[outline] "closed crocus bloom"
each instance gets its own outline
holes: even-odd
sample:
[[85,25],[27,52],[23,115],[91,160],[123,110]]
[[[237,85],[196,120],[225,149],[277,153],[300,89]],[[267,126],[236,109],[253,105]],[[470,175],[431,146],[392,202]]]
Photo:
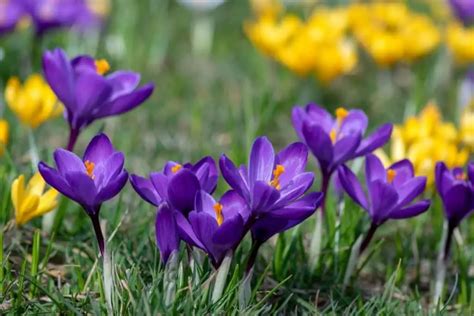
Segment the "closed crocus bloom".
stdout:
[[235,249],[243,238],[246,232],[245,225],[248,220],[250,215],[250,211],[244,199],[234,191],[227,191],[218,202],[210,195],[206,192],[201,190],[196,196],[195,206],[195,210],[189,214],[189,220],[197,236],[202,243],[205,251],[209,254],[212,263],[215,268],[219,267],[227,251]]
[[368,123],[368,119],[364,112],[360,110],[347,110],[343,108],[337,108],[335,118],[324,109],[314,104],[310,104],[303,108],[298,106],[293,108],[292,115],[293,126],[300,139],[304,141],[317,159],[324,177],[330,176],[336,169],[340,165],[350,160],[367,154],[384,145],[390,138],[392,128],[392,124],[386,124],[380,127],[368,137],[364,138]]
[[130,111],[144,102],[153,93],[153,84],[149,83],[139,88],[140,75],[134,72],[121,70],[105,75],[111,69],[106,60],[95,60],[89,56],[80,56],[69,60],[64,51],[60,49],[46,52],[43,56],[43,70],[47,81],[59,99],[64,105],[66,110],[65,117],[70,126],[70,137],[68,149],[72,150],[79,134],[82,130],[97,119],[118,115]]
[[101,254],[104,252],[104,241],[99,222],[99,214],[102,204],[118,195],[127,182],[128,174],[124,168],[124,154],[115,150],[108,137],[104,134],[99,134],[93,138],[87,147],[82,159],[71,152],[63,149],[57,149],[54,153],[54,159],[56,163],[56,168],[53,168],[41,161],[38,167],[40,172],[46,182],[51,186],[67,197],[81,205],[91,219],[95,230]]
[[2,155],[4,153],[5,149],[8,144],[9,138],[9,125],[7,121],[3,119],[0,119],[0,155]]
[[11,196],[15,212],[16,225],[20,226],[23,225],[32,219],[43,215],[53,210],[57,205],[57,198],[58,192],[54,189],[50,189],[44,193],[45,186],[46,184],[40,173],[36,173],[29,181],[27,185],[25,183],[25,176],[21,175],[13,181],[11,191]]
[[471,0],[450,0],[448,1],[451,6],[454,15],[466,25],[468,25],[474,23],[474,2]]
[[[203,249],[206,249],[194,232],[188,219],[189,213],[195,209],[195,199],[200,190],[212,195],[217,185],[218,175],[215,161],[210,157],[205,157],[194,164],[189,163],[183,164],[171,161],[166,164],[161,172],[154,172],[149,175],[149,178],[145,178],[135,175],[131,175],[130,182],[137,193],[147,202],[157,207],[156,224],[156,235],[157,243],[163,262],[167,262],[171,254],[179,249],[179,243],[181,239],[193,246]],[[175,235],[178,238],[176,243]]]
[[13,31],[22,17],[23,17],[24,13],[23,7],[21,5],[20,1],[16,0],[5,0],[0,2],[0,35]]
[[63,106],[60,104],[52,90],[39,74],[32,74],[22,85],[17,77],[13,77],[8,80],[5,92],[5,97],[9,107],[17,116],[22,123],[34,129],[49,120],[60,115],[63,111]]
[[255,243],[261,244],[273,235],[297,225],[314,213],[323,198],[321,193],[312,193],[305,195],[312,185],[314,178],[313,173],[305,171],[308,152],[305,145],[301,143],[293,143],[275,155],[274,148],[266,137],[260,137],[255,140],[250,153],[248,167],[244,166],[237,168],[227,156],[223,155],[220,160],[220,169],[225,180],[236,192],[244,198],[251,212],[250,221],[252,225],[252,235]]
[[474,50],[472,44],[474,41],[474,26],[465,27],[458,22],[453,22],[448,25],[446,32],[446,37],[447,45],[454,58],[456,62],[460,64],[467,65],[474,63]]
[[356,203],[366,210],[371,219],[371,227],[359,250],[359,254],[365,250],[374,234],[377,228],[389,219],[404,219],[416,216],[428,210],[430,204],[430,200],[422,200],[417,202],[413,202],[417,197],[423,193],[426,183],[426,177],[415,177],[413,167],[409,160],[403,160],[385,168],[380,160],[373,154],[366,155],[365,170],[365,179],[367,194],[364,190],[362,185],[355,174],[345,165],[339,167],[338,172],[339,179],[345,191],[351,198]]
[[451,228],[454,229],[474,208],[474,163],[467,164],[467,172],[461,168],[448,169],[445,163],[440,162],[436,164],[436,187],[443,203],[445,215]]

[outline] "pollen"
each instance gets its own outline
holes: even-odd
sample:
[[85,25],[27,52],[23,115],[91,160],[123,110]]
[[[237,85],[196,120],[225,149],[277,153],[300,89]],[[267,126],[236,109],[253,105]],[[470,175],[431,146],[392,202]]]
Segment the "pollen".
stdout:
[[280,181],[280,177],[285,171],[285,169],[283,165],[279,164],[277,164],[273,172],[273,178],[270,182],[270,185],[279,190],[281,189]]
[[332,142],[334,144],[336,140],[337,136],[337,134],[336,129],[332,129],[330,132],[330,135],[329,135]]
[[92,179],[96,178],[95,177],[94,172],[95,164],[92,162],[88,160],[84,163],[86,169],[87,175]]
[[99,59],[95,61],[96,70],[98,74],[103,75],[109,71],[110,69],[110,65],[106,59]]
[[181,170],[182,169],[182,165],[181,164],[177,164],[171,168],[172,173],[174,174]]
[[224,218],[222,213],[223,207],[223,205],[219,203],[215,203],[213,207],[216,215],[216,219],[219,226],[223,224]]
[[465,181],[466,179],[467,178],[465,173],[463,172],[460,173],[455,175],[457,176],[455,176],[456,180],[458,180]]
[[387,172],[387,179],[388,183],[392,183],[397,173],[396,171],[392,169],[388,169]]
[[347,110],[341,107],[338,107],[335,112],[338,124],[340,125],[348,115],[350,113]]

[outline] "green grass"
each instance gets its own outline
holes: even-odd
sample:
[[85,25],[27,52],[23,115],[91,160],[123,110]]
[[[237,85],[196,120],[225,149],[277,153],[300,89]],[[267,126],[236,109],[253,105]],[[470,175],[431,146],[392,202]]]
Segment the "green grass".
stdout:
[[[53,34],[33,45],[29,32],[16,33],[0,40],[4,56],[0,69],[0,88],[11,75],[27,76],[32,69],[25,62],[34,46],[33,70],[39,71],[41,50],[58,46],[64,47],[70,54],[87,53],[110,60],[113,68],[127,68],[142,72],[144,81],[156,82],[155,94],[142,107],[121,117],[94,123],[81,137],[76,151],[81,153],[88,140],[101,129],[111,137],[116,147],[125,152],[127,170],[143,175],[160,168],[166,160],[194,161],[205,155],[217,157],[224,152],[240,163],[245,162],[252,140],[259,135],[268,135],[278,149],[297,139],[290,122],[291,106],[315,101],[331,109],[341,105],[362,108],[368,111],[372,127],[386,121],[401,122],[408,104],[419,110],[430,99],[437,100],[447,118],[455,119],[456,89],[461,72],[449,66],[447,52],[441,48],[411,68],[404,65],[380,72],[363,53],[361,66],[352,74],[328,86],[322,86],[312,78],[300,79],[263,57],[251,46],[242,31],[242,22],[250,16],[249,7],[242,1],[231,1],[211,13],[216,25],[213,47],[209,56],[192,54],[190,28],[196,16],[173,1],[136,1],[116,0],[106,29],[100,36],[89,38],[63,32]],[[221,300],[212,305],[210,276],[215,272],[206,260],[193,271],[190,266],[187,249],[182,245],[176,283],[176,297],[171,307],[166,307],[164,301],[164,272],[154,240],[154,208],[143,202],[128,185],[120,196],[103,207],[100,216],[106,223],[114,269],[114,314],[124,315],[191,314],[326,314],[330,315],[471,314],[474,303],[474,282],[472,272],[473,221],[468,219],[459,227],[465,246],[454,245],[448,272],[443,305],[437,310],[429,307],[443,217],[438,198],[428,213],[408,221],[389,222],[380,228],[366,254],[368,260],[347,289],[341,287],[351,247],[356,238],[368,228],[368,216],[348,199],[343,213],[339,253],[334,252],[334,203],[329,199],[320,265],[315,269],[308,266],[308,249],[314,219],[271,240],[261,249],[254,274],[250,304],[243,310],[239,305],[239,289],[250,247],[248,236],[237,250],[229,273],[227,287]],[[11,144],[0,164],[0,221],[3,225],[0,251],[0,314],[103,314],[107,312],[102,281],[102,269],[91,224],[83,211],[74,203],[62,198],[51,235],[40,234],[41,219],[37,219],[18,230],[12,223],[13,211],[10,199],[10,184],[19,173],[32,173],[28,157],[28,134],[8,109],[4,109],[4,115],[11,123]],[[42,127],[35,133],[41,159],[51,162],[53,149],[66,143],[66,124],[59,119]],[[226,184],[219,183],[218,194],[226,190]],[[312,159],[309,169],[317,171],[316,163]],[[315,190],[321,184],[318,175]]]

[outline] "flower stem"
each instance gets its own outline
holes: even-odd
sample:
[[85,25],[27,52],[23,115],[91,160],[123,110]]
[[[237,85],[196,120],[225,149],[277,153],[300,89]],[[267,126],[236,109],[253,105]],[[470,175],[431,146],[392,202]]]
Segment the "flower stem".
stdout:
[[176,280],[178,272],[178,261],[179,255],[177,251],[174,251],[170,256],[165,266],[163,283],[164,291],[165,296],[164,301],[165,306],[168,307],[172,305],[175,299],[176,287]]
[[360,246],[359,252],[358,255],[359,256],[363,253],[369,244],[373,237],[379,225],[372,223],[365,237]]
[[67,150],[72,152],[73,151],[79,135],[79,130],[71,128],[70,131],[68,143],[66,148]]
[[246,274],[248,274],[253,268],[254,267],[258,252],[260,248],[261,244],[260,242],[254,241],[251,251],[251,252],[247,261]]
[[90,216],[97,239],[99,249],[101,256],[104,256],[105,248],[105,244],[99,219],[99,212],[97,211],[89,215]]
[[30,154],[32,169],[35,173],[36,172],[38,168],[39,158],[38,150],[36,145],[36,141],[35,141],[33,129],[29,128],[28,129],[28,135],[30,150]]
[[[104,290],[105,298],[107,306],[107,311],[108,315],[113,315],[113,304],[112,306],[113,298],[113,291],[114,287],[113,282],[113,272],[112,274],[113,269],[112,260],[107,250],[107,248],[104,243],[103,248],[102,256],[103,262],[103,278]],[[102,224],[104,233],[105,231],[105,221],[103,221]],[[100,231],[102,232],[102,228]]]
[[440,301],[445,282],[446,271],[452,240],[452,236],[456,225],[448,221],[443,224],[443,233],[440,245],[439,253],[437,259],[436,274],[435,287],[432,302],[433,306],[436,306]]
[[262,243],[257,241],[253,241],[251,252],[247,261],[247,265],[246,270],[243,281],[239,289],[239,305],[241,310],[244,310],[248,305],[250,301],[251,295],[251,282],[254,268],[257,255]]
[[212,303],[216,303],[222,296],[225,287],[227,276],[229,272],[230,267],[232,260],[233,254],[233,250],[228,250],[219,268],[216,272],[217,272],[217,274],[216,278],[212,295]]

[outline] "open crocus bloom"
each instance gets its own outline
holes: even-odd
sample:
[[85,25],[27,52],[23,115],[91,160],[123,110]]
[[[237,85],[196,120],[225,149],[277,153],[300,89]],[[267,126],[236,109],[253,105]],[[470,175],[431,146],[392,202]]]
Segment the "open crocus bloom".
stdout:
[[[110,68],[109,64],[104,60],[95,60],[89,56],[80,56],[70,60],[62,49],[47,51],[43,56],[43,70],[47,81],[58,98],[64,104],[66,111],[65,116],[70,126],[73,143],[82,129],[98,119],[121,114],[131,110],[143,103],[152,93],[154,88],[152,83],[139,87],[140,75],[134,72],[121,70],[105,75]],[[71,151],[72,146],[68,146]]]
[[[314,179],[313,173],[305,171],[308,153],[305,145],[301,143],[293,143],[276,155],[272,145],[266,137],[260,137],[255,140],[250,153],[248,168],[244,166],[237,168],[230,159],[223,155],[220,160],[220,167],[224,178],[231,187],[244,198],[251,211],[251,222],[255,224],[257,228],[252,230],[254,239],[263,242],[274,234],[294,226],[301,222],[315,212],[316,208],[319,204],[322,196],[321,192],[304,196],[311,186]],[[263,226],[275,225],[266,229],[259,229],[260,225],[257,223],[261,220]]]
[[53,210],[57,205],[57,198],[58,192],[54,189],[50,189],[46,192],[44,192],[45,186],[45,182],[40,174],[36,173],[30,180],[26,186],[25,183],[25,176],[21,175],[13,181],[11,192],[12,201],[15,211],[16,225],[21,226],[34,218],[45,214]]
[[204,191],[200,191],[196,196],[195,206],[195,210],[190,213],[189,219],[193,229],[197,236],[204,246],[204,250],[208,253],[215,268],[219,267],[227,251],[235,249],[245,235],[245,224],[250,216],[250,212],[244,199],[234,191],[231,190],[225,193],[219,202],[216,202],[213,197]]
[[415,177],[412,164],[409,160],[403,160],[396,163],[385,169],[379,158],[372,154],[366,156],[365,171],[367,194],[365,193],[361,184],[354,173],[345,165],[341,166],[338,170],[339,179],[347,194],[358,204],[367,211],[372,220],[373,225],[379,226],[389,219],[402,219],[416,216],[424,212],[430,207],[430,200],[423,200],[413,203],[413,200],[417,197],[424,191],[426,184],[426,177]]
[[438,162],[436,166],[436,184],[437,190],[441,198],[444,208],[445,215],[451,227],[456,227],[474,208],[474,163],[469,163],[467,169],[467,173],[461,168],[456,168],[449,170],[444,162]]
[[[56,169],[49,166],[41,161],[39,165],[39,171],[47,183],[64,195],[80,204],[91,218],[97,233],[100,228],[98,217],[102,203],[115,197],[122,189],[125,185],[128,179],[128,174],[124,168],[124,156],[122,152],[115,151],[112,144],[109,139],[105,134],[99,134],[93,138],[88,146],[82,159],[71,152],[63,149],[57,149],[54,153],[54,159],[56,163]],[[101,231],[98,237],[99,247],[103,253],[104,247]]]
[[368,154],[387,143],[390,138],[392,128],[392,124],[384,124],[369,136],[365,138],[363,138],[367,128],[368,120],[364,112],[360,110],[346,110],[340,107],[336,111],[336,118],[334,118],[324,109],[314,104],[309,104],[305,108],[297,106],[293,108],[292,115],[292,119],[293,125],[300,139],[306,143],[311,151],[317,159],[324,177],[330,176],[336,169],[340,165],[352,159]]
[[206,249],[195,234],[188,220],[188,215],[195,207],[195,200],[196,196],[201,190],[212,195],[217,185],[218,175],[215,161],[210,157],[206,157],[194,164],[187,163],[183,164],[171,161],[166,164],[161,172],[154,172],[150,174],[149,179],[135,175],[131,175],[130,180],[136,192],[147,202],[157,207],[156,230],[157,243],[160,251],[162,260],[166,263],[172,252],[179,250],[179,243],[175,242],[174,236],[178,233],[179,238],[191,245],[202,249]]

